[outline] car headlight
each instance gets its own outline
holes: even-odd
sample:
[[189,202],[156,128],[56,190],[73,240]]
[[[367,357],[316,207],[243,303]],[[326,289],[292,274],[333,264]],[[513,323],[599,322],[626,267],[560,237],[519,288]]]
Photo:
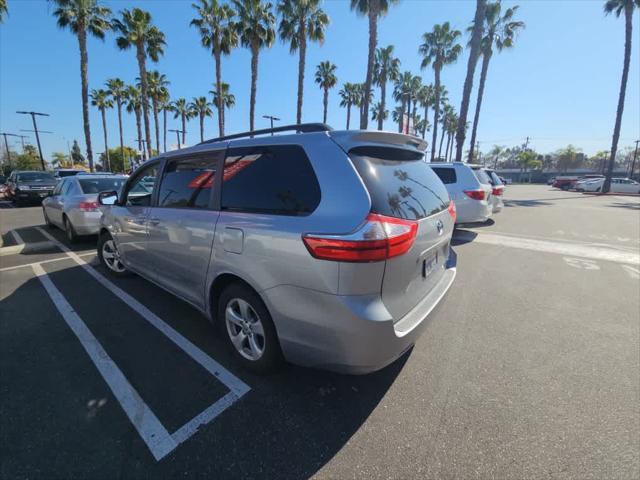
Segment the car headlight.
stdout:
[[21,185],[16,188],[19,190],[31,190],[31,187],[28,185]]

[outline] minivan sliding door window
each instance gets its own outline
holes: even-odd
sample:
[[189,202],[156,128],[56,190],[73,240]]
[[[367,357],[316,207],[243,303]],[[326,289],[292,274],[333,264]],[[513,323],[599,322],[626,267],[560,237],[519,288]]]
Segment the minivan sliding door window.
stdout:
[[172,160],[168,162],[161,182],[158,197],[158,207],[165,208],[183,208],[206,209],[210,208],[211,202],[211,191],[215,177],[216,159],[208,156],[192,158]]

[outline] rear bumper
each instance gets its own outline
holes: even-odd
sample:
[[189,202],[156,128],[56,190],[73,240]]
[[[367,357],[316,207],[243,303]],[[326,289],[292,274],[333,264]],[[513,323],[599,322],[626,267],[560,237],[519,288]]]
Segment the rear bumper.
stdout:
[[103,212],[85,212],[77,209],[66,212],[75,230],[78,235],[94,235],[99,233],[100,227],[100,220]]
[[457,218],[456,223],[470,223],[485,222],[492,216],[493,210],[493,206],[492,202],[474,200],[470,199],[465,201],[456,202]]
[[492,199],[492,213],[495,214],[501,212],[503,208],[504,204],[503,200],[501,196],[493,196]]
[[365,374],[381,369],[394,361],[413,346],[446,295],[456,276],[456,268],[447,268],[440,280],[428,295],[401,319],[395,321],[385,307],[379,295],[339,296],[289,285],[278,286],[261,293],[271,313],[278,333],[283,354],[287,360],[298,365],[321,368],[351,374]]

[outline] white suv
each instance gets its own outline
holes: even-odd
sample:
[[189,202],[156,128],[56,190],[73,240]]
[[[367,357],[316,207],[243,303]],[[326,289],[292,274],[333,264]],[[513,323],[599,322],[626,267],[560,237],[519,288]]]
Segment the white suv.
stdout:
[[457,211],[457,223],[469,223],[486,222],[493,214],[492,186],[489,177],[480,165],[472,165],[460,162],[453,163],[433,163],[429,165],[446,186],[450,197],[455,203]]

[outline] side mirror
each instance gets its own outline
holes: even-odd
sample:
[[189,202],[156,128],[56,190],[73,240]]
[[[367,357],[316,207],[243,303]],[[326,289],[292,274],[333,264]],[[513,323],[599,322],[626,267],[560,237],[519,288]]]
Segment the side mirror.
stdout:
[[118,200],[118,195],[116,191],[106,191],[104,192],[100,192],[98,195],[98,203],[101,205],[114,205]]

